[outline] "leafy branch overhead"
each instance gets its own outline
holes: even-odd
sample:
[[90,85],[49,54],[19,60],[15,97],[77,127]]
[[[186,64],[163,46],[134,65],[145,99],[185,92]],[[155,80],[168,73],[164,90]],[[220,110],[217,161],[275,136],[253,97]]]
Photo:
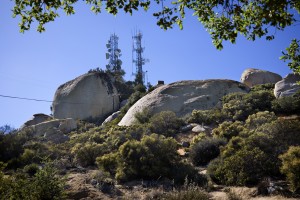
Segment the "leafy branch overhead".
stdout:
[[[87,4],[91,5],[91,10],[96,13],[100,13],[103,6],[108,13],[115,15],[121,10],[131,14],[135,11],[142,9],[146,11],[149,9],[151,4],[162,4],[163,6],[158,12],[154,12],[153,16],[157,18],[157,25],[166,30],[172,28],[176,24],[182,29],[186,11],[190,10],[193,14],[200,21],[210,34],[214,44],[217,49],[223,49],[222,41],[229,41],[234,44],[239,32],[248,39],[253,41],[257,38],[265,36],[267,41],[274,39],[274,33],[278,30],[283,30],[287,27],[293,25],[299,17],[300,9],[300,0],[176,0],[170,3],[163,0],[153,0],[155,1],[146,0],[84,0]],[[37,30],[41,32],[45,31],[44,25],[49,22],[53,21],[59,16],[58,13],[61,9],[68,15],[75,14],[74,5],[78,0],[14,0],[15,6],[13,9],[14,16],[21,16],[21,21],[19,24],[21,33],[30,29],[31,24],[35,19],[39,24]],[[299,64],[296,68],[292,68],[295,72],[299,72]],[[282,58],[287,60],[287,57]]]

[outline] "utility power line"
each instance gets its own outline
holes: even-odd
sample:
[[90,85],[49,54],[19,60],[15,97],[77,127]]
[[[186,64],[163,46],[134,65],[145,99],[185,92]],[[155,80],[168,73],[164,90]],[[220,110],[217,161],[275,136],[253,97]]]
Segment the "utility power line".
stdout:
[[[49,103],[53,103],[55,101],[45,100],[32,98],[20,97],[12,96],[4,95],[0,94],[0,97],[6,98],[17,99],[30,101],[45,102]],[[88,103],[73,102],[62,102],[60,103],[71,104],[86,104]],[[114,97],[119,95],[112,95]],[[94,105],[96,105],[95,103]]]
[[17,99],[25,100],[34,101],[43,102],[47,102],[51,103],[54,101],[44,100],[30,98],[20,97],[11,96],[3,95],[0,94],[0,97],[8,98]]

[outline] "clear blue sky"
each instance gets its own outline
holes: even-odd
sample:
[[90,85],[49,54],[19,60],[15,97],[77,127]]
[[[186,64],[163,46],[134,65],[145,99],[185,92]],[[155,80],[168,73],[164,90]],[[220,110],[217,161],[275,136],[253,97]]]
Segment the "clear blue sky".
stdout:
[[[270,42],[260,38],[254,42],[248,41],[242,37],[238,38],[236,45],[225,43],[223,51],[217,51],[212,44],[210,36],[196,18],[188,15],[184,23],[184,30],[180,31],[177,27],[167,31],[161,30],[156,24],[156,20],[150,13],[136,12],[133,16],[121,14],[114,16],[105,13],[105,9],[101,14],[95,15],[90,10],[90,6],[80,2],[75,6],[76,14],[71,16],[61,15],[56,21],[46,25],[46,32],[41,34],[37,32],[34,24],[29,32],[19,33],[18,18],[12,18],[11,10],[13,6],[12,1],[0,1],[0,94],[14,96],[49,100],[53,100],[54,94],[58,86],[86,72],[90,69],[98,67],[104,69],[107,62],[105,58],[106,49],[105,45],[111,33],[116,33],[119,37],[119,47],[122,51],[123,68],[127,73],[125,79],[132,80],[132,48],[132,32],[136,29],[141,30],[144,36],[143,43],[145,47],[145,57],[151,60],[144,69],[148,71],[149,82],[154,84],[159,80],[163,80],[167,83],[183,80],[198,80],[214,78],[222,78],[239,80],[242,72],[247,68],[258,68],[271,71],[284,76],[290,72],[286,64],[278,59],[282,52],[289,44],[292,38],[299,37],[300,26],[289,28],[283,32],[277,31],[275,40]],[[8,124],[17,128],[30,118],[36,113],[50,114],[50,103],[10,99],[0,97],[0,125]]]

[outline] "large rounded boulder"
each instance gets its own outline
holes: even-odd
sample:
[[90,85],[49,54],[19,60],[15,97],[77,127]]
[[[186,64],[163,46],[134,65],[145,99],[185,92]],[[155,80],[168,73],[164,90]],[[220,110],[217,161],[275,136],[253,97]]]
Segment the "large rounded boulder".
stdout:
[[135,123],[135,114],[141,112],[146,109],[152,114],[158,113],[162,111],[171,111],[175,112],[177,116],[181,117],[191,113],[194,109],[203,110],[212,108],[217,106],[223,96],[229,93],[238,92],[247,92],[249,88],[243,84],[236,81],[215,79],[216,80],[207,80],[185,81],[176,82],[171,84],[161,86],[156,89],[142,98],[133,105],[119,123],[118,125],[123,126],[129,126]]
[[263,70],[250,68],[244,71],[241,76],[241,82],[248,86],[248,87],[252,87],[256,85],[270,83],[276,83],[281,80],[282,80],[282,77],[279,75],[275,73]]
[[290,73],[292,74],[289,74],[283,79],[275,84],[274,93],[275,97],[277,98],[286,96],[290,96],[294,94],[298,91],[300,91],[300,85],[296,83],[299,82],[300,82],[300,75],[295,73]]
[[119,109],[119,98],[117,90],[113,84],[112,80],[110,76],[103,72],[90,72],[74,79],[60,86],[57,90],[55,94],[53,103],[52,108],[54,118],[61,119],[67,118],[80,119],[103,119],[115,111]]

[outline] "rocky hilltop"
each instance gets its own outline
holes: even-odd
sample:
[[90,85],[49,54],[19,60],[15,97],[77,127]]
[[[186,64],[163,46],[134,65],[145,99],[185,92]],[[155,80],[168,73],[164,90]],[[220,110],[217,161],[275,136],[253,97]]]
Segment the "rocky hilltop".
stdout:
[[52,107],[53,114],[54,118],[61,119],[67,118],[80,119],[102,119],[113,112],[119,109],[119,99],[117,90],[112,82],[112,78],[108,75],[102,72],[91,72],[78,77],[70,81],[59,86],[55,94]]
[[194,109],[203,110],[212,108],[217,106],[223,96],[229,93],[236,92],[248,92],[248,87],[241,83],[236,81],[229,80],[215,79],[210,80],[205,80],[183,81],[176,82],[166,85],[161,86],[145,96],[138,101],[131,107],[123,118],[119,123],[120,126],[129,126],[133,124],[135,120],[135,113],[141,112],[145,109],[148,109],[151,114],[159,113],[159,112],[168,110],[176,113],[176,115],[181,117],[187,114],[190,114]]

